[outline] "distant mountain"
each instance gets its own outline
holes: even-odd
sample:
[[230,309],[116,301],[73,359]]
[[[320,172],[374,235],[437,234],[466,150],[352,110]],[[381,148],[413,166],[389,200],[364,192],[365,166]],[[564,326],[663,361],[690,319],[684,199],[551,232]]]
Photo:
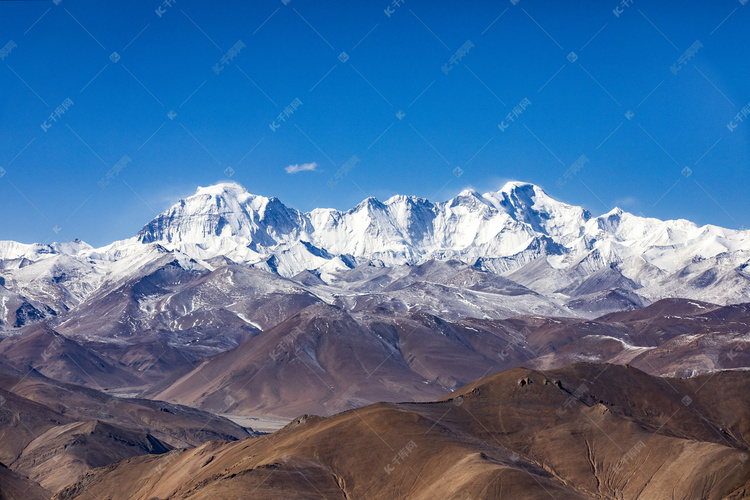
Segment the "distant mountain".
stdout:
[[[301,213],[276,199],[253,195],[235,182],[203,187],[152,220],[136,236],[96,249],[80,241],[42,245],[0,241],[0,349],[17,369],[32,368],[44,374],[97,389],[144,391],[218,411],[226,409],[297,412],[285,392],[305,396],[309,408],[332,411],[326,400],[346,392],[348,377],[361,381],[362,400],[435,397],[486,372],[506,368],[523,359],[496,357],[525,328],[534,334],[533,320],[499,333],[491,327],[479,345],[460,329],[468,318],[489,322],[519,317],[575,318],[574,335],[549,340],[540,351],[516,353],[549,366],[560,366],[561,359],[580,360],[580,349],[598,361],[629,359],[634,350],[614,356],[627,346],[654,349],[651,373],[682,373],[692,368],[669,353],[732,343],[732,355],[695,356],[695,373],[747,365],[740,337],[748,328],[740,324],[734,332],[700,332],[702,340],[670,347],[662,335],[641,343],[606,333],[579,339],[584,322],[613,312],[638,310],[666,298],[698,300],[718,306],[750,301],[750,232],[639,217],[617,209],[596,218],[584,209],[557,201],[533,184],[509,182],[500,191],[481,194],[467,189],[445,203],[397,195],[384,202],[369,198],[347,212],[323,208]],[[299,374],[299,355],[291,365],[267,356],[296,329],[304,331],[308,360],[334,390],[321,399],[293,387],[275,387],[279,379]],[[242,370],[221,381],[231,398],[252,394],[260,399],[227,405],[210,384],[197,394],[203,371],[219,374],[223,361]],[[370,360],[395,353],[385,364],[404,376],[404,385],[389,385],[369,377]],[[357,352],[362,364],[348,366],[333,364],[329,355]],[[457,352],[473,361],[463,366],[444,362]],[[258,371],[257,386],[240,388],[246,374]],[[607,322],[596,322],[609,333],[614,327]],[[403,324],[414,324],[415,332],[401,330]],[[443,346],[427,351],[421,345]],[[420,335],[422,344],[409,342]]]
[[641,307],[645,303],[666,297],[698,298],[720,303],[750,301],[750,232],[696,225],[686,220],[663,221],[633,215],[618,209],[594,218],[587,210],[552,199],[540,186],[511,181],[498,191],[482,194],[467,189],[451,200],[437,203],[411,196],[395,196],[384,202],[369,198],[350,210],[315,209],[307,213],[285,206],[279,199],[253,195],[235,182],[203,187],[152,220],[132,238],[95,249],[80,241],[47,245],[0,242],[0,326],[12,328],[63,313],[135,271],[166,259],[175,261],[188,270],[211,270],[229,262],[252,266],[289,278],[308,270],[329,286],[338,282],[341,273],[362,265],[391,267],[420,264],[433,260],[455,260],[498,274],[567,306],[571,314],[594,315],[610,309]]
[[[608,268],[618,273],[630,288],[646,287],[650,298],[671,290],[677,277],[685,289],[713,290],[723,296],[738,285],[731,280],[745,277],[742,266],[750,260],[750,233],[709,226],[699,227],[685,220],[667,221],[638,217],[618,209],[594,218],[587,210],[554,200],[536,185],[510,181],[500,191],[481,194],[467,189],[451,200],[435,203],[417,197],[395,196],[384,202],[369,198],[347,212],[318,208],[306,214],[287,207],[276,198],[256,197],[237,184],[220,184],[201,189],[149,223],[136,235],[139,243],[156,243],[202,261],[222,254],[236,262],[259,266],[289,277],[305,270],[318,270],[324,275],[365,263],[393,266],[453,259],[501,274],[516,270],[537,259],[544,259],[550,272],[561,271],[574,283],[576,275],[589,275]],[[580,290],[570,289],[579,294],[601,291],[590,287]],[[715,275],[705,274],[708,268],[717,268]],[[555,292],[565,288],[554,283]],[[735,272],[726,276],[730,266]]]
[[147,396],[212,412],[277,416],[291,418],[303,413],[329,415],[375,401],[424,401],[438,398],[483,375],[516,366],[545,370],[555,369],[579,362],[626,364],[655,375],[685,378],[725,370],[750,370],[750,304],[724,306],[681,299],[663,299],[641,310],[613,313],[593,320],[527,315],[502,320],[468,318],[450,321],[422,312],[395,313],[379,307],[350,312],[324,304],[311,305],[285,321],[230,350],[207,359],[203,363],[148,392]]

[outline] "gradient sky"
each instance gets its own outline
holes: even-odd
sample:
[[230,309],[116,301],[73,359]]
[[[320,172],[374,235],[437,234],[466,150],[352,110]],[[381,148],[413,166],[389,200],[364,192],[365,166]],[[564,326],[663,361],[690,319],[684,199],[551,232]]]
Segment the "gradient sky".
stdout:
[[[47,242],[80,238],[96,246],[132,235],[156,214],[198,187],[229,179],[240,183],[253,193],[276,197],[303,211],[319,206],[348,209],[369,195],[383,200],[395,194],[413,194],[440,202],[470,186],[482,192],[499,189],[506,180],[523,180],[543,186],[552,196],[601,214],[616,206],[635,213],[662,218],[682,218],[734,228],[750,225],[747,189],[750,178],[750,114],[731,132],[727,126],[750,100],[750,7],[737,0],[636,2],[582,1],[575,4],[538,0],[361,2],[292,0],[200,1],[0,1],[0,124],[0,239]],[[316,169],[287,174],[287,166],[317,163]],[[511,121],[506,118],[525,98],[530,104]],[[296,100],[296,108],[282,123],[277,117]],[[48,118],[67,100],[67,110],[53,121]],[[355,154],[359,161],[347,172],[340,170]],[[342,177],[334,187],[328,185],[338,171]],[[236,55],[221,61],[236,46]]]

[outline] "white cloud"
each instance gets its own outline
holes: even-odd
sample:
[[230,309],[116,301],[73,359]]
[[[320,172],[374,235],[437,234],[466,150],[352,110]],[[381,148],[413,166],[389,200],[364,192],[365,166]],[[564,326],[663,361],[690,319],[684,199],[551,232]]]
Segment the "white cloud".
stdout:
[[638,205],[640,201],[636,198],[632,196],[625,196],[627,197],[620,198],[614,201],[615,206],[631,206]]
[[290,165],[285,168],[285,170],[288,174],[292,174],[304,171],[316,171],[318,166],[317,162],[310,162],[312,163],[296,164]]

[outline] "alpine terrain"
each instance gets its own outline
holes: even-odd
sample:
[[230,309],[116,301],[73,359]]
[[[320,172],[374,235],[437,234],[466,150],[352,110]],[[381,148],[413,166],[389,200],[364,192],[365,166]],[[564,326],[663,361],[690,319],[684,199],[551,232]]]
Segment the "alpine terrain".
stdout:
[[598,216],[553,198],[536,185],[510,181],[498,191],[482,194],[468,190],[443,203],[410,196],[365,200],[348,211],[318,208],[305,213],[229,182],[201,188],[149,222],[134,236],[96,249],[82,241],[37,245],[0,240],[0,498],[186,498],[287,498],[732,498],[750,498],[748,375],[750,360],[750,232],[640,217],[618,209]]

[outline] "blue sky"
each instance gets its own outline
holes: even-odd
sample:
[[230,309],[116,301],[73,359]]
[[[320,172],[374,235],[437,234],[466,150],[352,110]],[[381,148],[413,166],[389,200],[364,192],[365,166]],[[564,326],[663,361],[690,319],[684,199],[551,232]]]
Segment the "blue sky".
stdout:
[[[303,211],[319,206],[349,209],[367,196],[385,199],[395,194],[411,194],[442,201],[470,186],[482,192],[499,189],[507,179],[541,184],[553,197],[603,213],[617,205],[628,211],[661,218],[682,218],[735,228],[750,224],[746,190],[750,179],[750,117],[731,122],[750,103],[750,42],[747,35],[750,7],[737,0],[637,2],[581,1],[574,6],[536,0],[467,2],[346,2],[297,0],[137,2],[64,0],[0,2],[0,199],[0,238],[26,242],[82,239],[97,246],[132,235],[156,214],[199,186],[232,179],[257,194],[276,197]],[[289,165],[308,165],[308,170],[286,173]]]

